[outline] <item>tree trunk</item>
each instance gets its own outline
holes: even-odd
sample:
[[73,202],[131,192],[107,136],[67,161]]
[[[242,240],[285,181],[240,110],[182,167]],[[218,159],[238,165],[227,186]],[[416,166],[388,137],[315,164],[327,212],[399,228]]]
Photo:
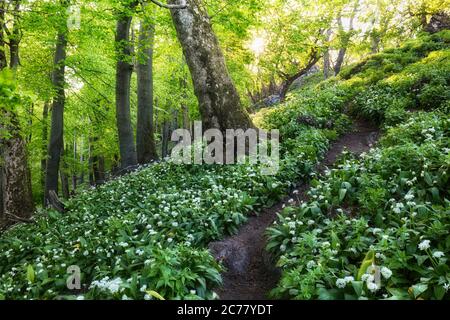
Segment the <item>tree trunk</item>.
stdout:
[[294,82],[295,80],[304,75],[308,73],[314,65],[318,62],[321,57],[314,49],[310,54],[309,56],[309,60],[304,68],[300,70],[300,71],[293,75],[288,75],[284,74],[284,78],[285,78],[282,85],[281,86],[280,97],[281,101],[285,101],[287,94],[288,93],[291,86]]
[[4,169],[4,162],[3,149],[3,145],[4,144],[0,143],[0,227],[5,219],[4,212],[4,173],[3,175]]
[[377,32],[376,34],[371,35],[371,53],[374,54],[375,54],[379,52],[379,48],[381,40],[381,39]]
[[69,180],[67,170],[67,166],[65,160],[65,149],[63,149],[61,154],[61,158],[60,165],[61,167],[59,171],[60,173],[61,184],[61,188],[62,194],[64,199],[69,199],[70,195],[69,184]]
[[58,34],[54,60],[54,69],[52,79],[56,94],[53,101],[51,116],[51,125],[50,138],[48,148],[48,153],[46,174],[45,199],[48,199],[49,195],[49,191],[53,190],[58,193],[58,175],[60,164],[60,160],[63,148],[64,113],[65,99],[65,66],[67,42],[66,35],[66,31],[62,30]]
[[[22,137],[21,133],[19,120],[15,110],[1,110],[4,106],[0,106],[0,110],[2,118],[8,119],[5,130],[10,136],[6,139],[0,138],[0,165],[1,163],[0,186],[1,191],[0,202],[2,208],[0,211],[7,220],[18,221],[28,220],[32,215],[35,209],[32,195],[31,174],[28,165],[28,157],[25,139]],[[5,1],[0,1],[0,71],[7,67],[4,36],[4,17]],[[19,6],[15,6],[16,12],[14,16],[14,25],[17,29],[18,10]],[[11,69],[16,69],[17,65],[13,60],[9,60],[14,62],[10,65]],[[14,51],[9,54],[15,55]],[[17,47],[20,42],[17,41]]]
[[[226,66],[224,57],[212,28],[209,17],[200,0],[187,0],[187,9],[171,9],[171,14],[177,33],[178,39],[181,44],[190,71],[194,86],[194,90],[199,102],[199,107],[202,118],[204,129],[217,128],[223,132],[227,129],[246,129],[254,127],[247,113],[242,106],[240,98],[235,86],[230,77]],[[170,0],[169,3],[177,5],[183,4],[183,0]]]
[[119,140],[119,144],[122,169],[126,169],[137,165],[137,157],[130,112],[130,82],[133,69],[131,53],[130,34],[130,29],[132,18],[128,13],[121,13],[118,17],[116,32],[116,39],[115,39],[117,54],[116,81],[116,117]]
[[435,33],[439,32],[443,30],[450,30],[450,15],[443,11],[441,11],[432,15],[430,21],[426,26],[424,30],[427,32],[431,33]]
[[334,72],[336,76],[340,73],[341,68],[344,61],[348,43],[348,35],[344,30],[342,22],[342,18],[341,14],[339,14],[338,18],[338,22],[340,34],[341,38],[342,36],[341,43],[341,47],[339,50],[338,54],[334,68]]
[[20,33],[19,24],[19,20],[20,0],[14,0],[14,20],[11,35],[9,36],[10,58],[10,68],[14,68],[18,67],[20,63],[19,54]]
[[[324,54],[324,75],[325,79],[328,79],[330,77],[331,63],[330,50],[331,49],[327,48]],[[331,38],[332,33],[332,29],[330,28],[329,28],[326,33],[326,39],[327,43],[329,43]]]
[[[5,15],[4,8],[5,10],[5,0],[0,0],[0,71],[7,67],[7,62],[5,49],[4,32],[3,27]],[[0,224],[4,217],[4,204],[3,197],[4,193],[3,178],[4,163],[3,154],[3,145],[0,144]]]
[[15,113],[8,111],[8,116],[10,120],[10,125],[6,128],[11,136],[3,142],[2,140],[4,161],[3,170],[3,192],[4,196],[3,201],[4,212],[9,220],[20,221],[29,219],[35,210],[32,196],[31,177],[28,165],[28,159],[26,144],[20,132],[19,121]]
[[0,70],[2,70],[7,67],[7,61],[5,43],[5,34],[3,26],[5,22],[5,16],[6,0],[0,0]]
[[162,158],[164,158],[168,156],[169,154],[168,150],[169,148],[169,137],[170,125],[168,120],[164,120],[162,128]]
[[137,132],[136,135],[137,158],[139,164],[147,164],[157,159],[157,155],[154,136],[153,115],[153,49],[155,33],[155,28],[153,24],[147,20],[143,19],[140,24],[139,39],[138,61],[136,70],[138,79],[138,93],[137,91],[138,101]]
[[180,84],[182,92],[182,99],[183,99],[181,107],[183,119],[183,128],[190,131],[190,121],[189,108],[187,104],[186,105],[187,96],[187,92],[186,94],[187,88],[187,80],[185,74],[183,74],[183,76],[180,81]]
[[[45,179],[46,175],[47,157],[48,132],[48,120],[49,102],[45,102],[43,108],[42,129],[42,134],[41,155],[41,182],[42,190],[45,190]],[[45,205],[45,197],[42,197],[43,203],[44,207]]]
[[339,29],[340,29],[343,38],[342,40],[341,47],[338,53],[338,55],[334,69],[335,75],[337,76],[340,72],[345,59],[346,53],[351,39],[352,33],[354,29],[354,19],[356,15],[359,5],[359,0],[356,0],[355,3],[350,19],[349,24],[349,28],[348,32],[343,31],[342,19],[341,15],[339,15],[338,20]]
[[[71,176],[72,184],[72,194],[75,195],[77,187],[77,171],[78,170],[74,169],[72,171],[72,178]],[[77,147],[78,149],[77,143],[77,139],[75,134],[74,133],[73,150],[73,157],[74,163],[76,163],[78,159],[77,154]]]
[[95,137],[91,139],[90,140],[90,161],[89,159],[90,166],[90,170],[91,174],[90,177],[90,181],[91,185],[100,185],[104,183],[105,181],[105,164],[104,157],[100,155],[98,155],[97,151],[95,149],[95,145],[99,138]]

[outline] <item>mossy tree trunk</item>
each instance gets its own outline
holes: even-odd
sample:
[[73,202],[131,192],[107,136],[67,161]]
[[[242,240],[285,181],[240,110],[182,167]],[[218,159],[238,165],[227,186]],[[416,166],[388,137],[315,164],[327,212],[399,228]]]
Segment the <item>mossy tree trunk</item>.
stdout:
[[[17,115],[16,110],[4,108],[3,104],[0,108],[0,113],[3,121],[0,122],[0,130],[8,133],[7,137],[0,137],[0,204],[1,206],[0,213],[6,220],[19,221],[26,221],[31,217],[35,209],[32,195],[31,176],[28,164],[28,156],[26,142],[21,133],[20,122]],[[5,36],[4,28],[6,28],[5,21],[5,1],[0,1],[0,71],[6,68],[8,64],[6,59]],[[14,72],[18,65],[18,49],[19,41],[17,38],[12,47],[10,41],[10,67]],[[19,19],[19,1],[15,1],[13,28],[17,29],[17,19]]]

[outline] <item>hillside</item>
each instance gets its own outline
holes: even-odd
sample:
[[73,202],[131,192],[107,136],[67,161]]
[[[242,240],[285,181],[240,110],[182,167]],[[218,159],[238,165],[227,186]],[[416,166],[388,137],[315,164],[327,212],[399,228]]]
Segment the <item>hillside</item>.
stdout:
[[[273,206],[298,186],[312,180],[306,201],[292,204],[280,212],[279,219],[268,231],[267,248],[278,261],[283,276],[272,294],[278,298],[310,299],[405,298],[448,299],[450,238],[448,231],[450,226],[448,193],[450,78],[450,33],[446,31],[433,35],[424,35],[398,48],[370,56],[361,62],[345,69],[339,76],[291,93],[287,102],[277,107],[263,110],[253,118],[264,129],[281,128],[281,167],[277,176],[262,176],[257,166],[246,165],[224,166],[177,165],[165,162],[141,168],[135,172],[78,195],[67,203],[67,213],[61,214],[51,210],[41,210],[33,223],[18,225],[0,236],[0,299],[153,299],[161,296],[167,299],[217,299],[215,291],[221,284],[222,268],[207,250],[208,244],[236,233],[251,214]],[[350,129],[354,118],[363,118],[380,125],[383,137],[376,147],[359,157],[344,152],[333,169],[316,176],[317,165],[325,156],[332,142]],[[83,288],[75,294],[66,288],[67,267],[76,264],[81,270]],[[381,266],[381,286],[377,285],[369,272],[371,264]]]

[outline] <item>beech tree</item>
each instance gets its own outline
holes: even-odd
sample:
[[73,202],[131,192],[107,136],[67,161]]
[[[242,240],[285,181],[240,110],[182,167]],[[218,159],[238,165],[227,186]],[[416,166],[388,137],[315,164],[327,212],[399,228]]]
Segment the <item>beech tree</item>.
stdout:
[[137,153],[137,159],[139,164],[146,164],[158,158],[154,137],[153,112],[153,50],[155,38],[155,25],[151,22],[149,17],[146,16],[141,19],[140,25],[138,45],[137,62],[136,72],[137,72],[138,107],[136,139]]
[[58,183],[59,177],[61,156],[63,153],[64,141],[63,137],[64,131],[64,111],[66,99],[65,94],[65,88],[66,82],[65,77],[67,41],[68,32],[67,23],[67,18],[65,11],[69,5],[68,1],[63,0],[61,3],[61,9],[62,17],[59,24],[54,56],[54,69],[52,75],[52,81],[55,93],[53,100],[51,111],[51,126],[48,147],[48,157],[46,165],[45,198],[48,200],[50,191],[58,192]]
[[197,96],[204,129],[216,128],[222,131],[235,128],[247,129],[253,127],[252,121],[243,107],[237,90],[229,74],[221,48],[212,28],[210,18],[201,0],[170,0],[169,3],[173,5],[180,5],[187,4],[185,9],[171,9],[172,19],[176,29],[178,39],[182,47],[186,61],[190,70],[196,96]]
[[131,121],[130,102],[130,85],[133,68],[131,52],[132,52],[132,46],[130,36],[130,29],[135,8],[139,4],[137,0],[128,3],[124,3],[121,11],[117,13],[116,38],[115,38],[117,66],[116,67],[116,117],[122,169],[125,170],[134,166],[137,164],[137,156],[133,129]]

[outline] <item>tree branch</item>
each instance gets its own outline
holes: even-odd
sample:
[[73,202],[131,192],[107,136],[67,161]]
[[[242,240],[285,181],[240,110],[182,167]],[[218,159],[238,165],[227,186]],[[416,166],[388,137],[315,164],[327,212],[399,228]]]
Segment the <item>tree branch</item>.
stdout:
[[175,4],[173,5],[165,4],[159,1],[155,0],[149,0],[153,3],[163,8],[170,9],[183,9],[187,8],[187,4],[186,4],[185,0],[183,0],[181,4],[175,5]]

